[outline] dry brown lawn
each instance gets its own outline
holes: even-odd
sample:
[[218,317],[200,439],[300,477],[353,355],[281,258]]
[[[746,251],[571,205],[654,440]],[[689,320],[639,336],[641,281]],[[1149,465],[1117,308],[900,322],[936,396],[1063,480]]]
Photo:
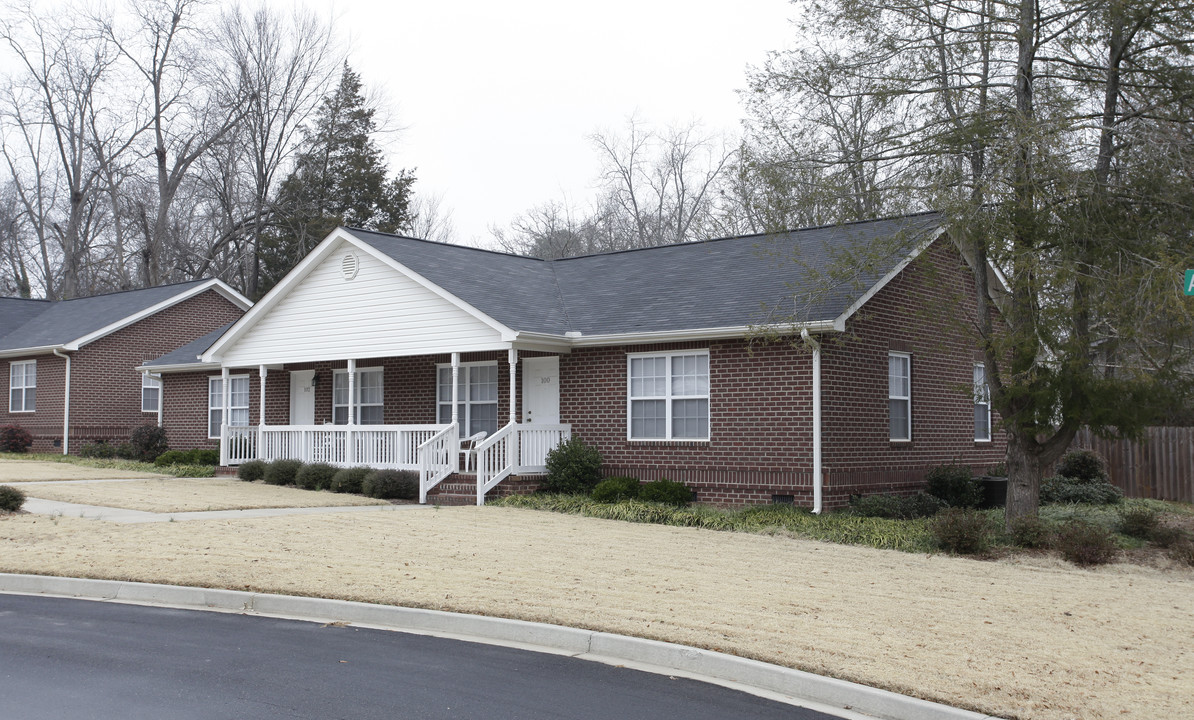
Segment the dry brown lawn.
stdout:
[[982,561],[832,545],[788,538],[616,522],[510,508],[462,507],[399,513],[318,515],[134,525],[18,514],[0,518],[0,571],[136,580],[340,598],[542,621],[671,641],[742,655],[1006,717],[1043,719],[1194,718],[1194,571],[1119,564],[1088,571],[1050,560]]
[[166,477],[159,474],[116,469],[92,468],[67,463],[15,460],[3,459],[0,463],[0,484],[47,481],[101,479],[149,478]]
[[48,500],[114,507],[160,513],[290,507],[327,507],[388,504],[384,501],[358,495],[311,491],[241,481],[231,478],[182,479],[169,477],[125,482],[39,485],[22,488],[27,495]]

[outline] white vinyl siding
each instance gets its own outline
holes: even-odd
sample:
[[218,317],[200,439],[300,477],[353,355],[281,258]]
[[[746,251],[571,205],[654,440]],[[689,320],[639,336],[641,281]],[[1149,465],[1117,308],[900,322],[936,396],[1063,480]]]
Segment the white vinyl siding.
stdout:
[[160,406],[161,390],[161,379],[144,373],[141,375],[142,381],[142,412],[149,413],[154,413],[158,412]]
[[[482,431],[492,434],[498,430],[498,367],[496,362],[460,364],[458,380],[458,417],[463,438]],[[450,365],[439,365],[437,387],[438,422],[444,424],[451,422],[451,406],[452,394],[451,383],[452,369]]]
[[710,390],[709,355],[707,351],[687,351],[672,353],[638,354],[628,356],[628,387],[627,428],[628,438],[635,440],[708,440],[710,436]]
[[[249,401],[250,389],[249,376],[230,376],[229,421],[229,426],[249,426]],[[209,439],[219,438],[221,433],[223,398],[221,377],[209,377]]]
[[889,436],[891,441],[911,441],[911,387],[910,383],[911,363],[911,356],[903,353],[889,353]]
[[973,369],[974,421],[974,439],[980,442],[991,441],[991,417],[989,387],[986,381],[984,364],[976,363]]
[[[222,355],[226,364],[241,363],[246,365],[369,357],[407,356],[438,353],[506,349],[499,332],[460,307],[364,251],[342,244],[320,263]],[[359,270],[353,280],[344,280],[341,263],[350,248],[358,258]]]
[[[358,368],[355,384],[356,398],[356,409],[354,413],[354,423],[363,425],[384,424],[384,368]],[[337,370],[334,374],[333,403],[333,424],[346,424],[348,413],[348,370]]]
[[36,360],[30,361],[11,362],[10,367],[10,397],[9,412],[13,413],[26,412],[34,412],[36,408]]

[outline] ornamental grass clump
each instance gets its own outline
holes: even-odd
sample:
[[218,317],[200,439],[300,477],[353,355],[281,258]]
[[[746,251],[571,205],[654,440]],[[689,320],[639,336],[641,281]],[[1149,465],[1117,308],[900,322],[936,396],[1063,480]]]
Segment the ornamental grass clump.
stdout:
[[0,485],[0,511],[7,512],[16,512],[20,510],[24,503],[26,498],[25,494],[19,489],[5,485]]
[[311,463],[301,467],[295,475],[295,483],[299,488],[307,490],[321,490],[329,488],[333,478],[339,469],[327,463]]
[[295,484],[296,477],[299,471],[303,466],[302,461],[287,459],[281,459],[269,463],[264,474],[263,479],[266,484],[282,486]]

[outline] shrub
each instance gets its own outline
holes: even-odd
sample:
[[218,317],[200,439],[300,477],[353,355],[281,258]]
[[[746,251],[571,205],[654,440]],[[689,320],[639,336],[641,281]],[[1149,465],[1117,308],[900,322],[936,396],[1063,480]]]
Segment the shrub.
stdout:
[[637,478],[629,477],[613,477],[599,482],[592,492],[592,496],[595,501],[602,503],[614,503],[637,498],[640,492],[640,482]]
[[0,485],[0,511],[15,512],[21,509],[26,497],[20,489],[5,485]]
[[680,507],[689,504],[693,499],[693,493],[684,483],[663,478],[657,481],[649,482],[641,486],[638,499],[647,502],[653,502]]
[[1110,563],[1119,551],[1111,533],[1100,525],[1081,520],[1070,520],[1060,529],[1057,536],[1056,547],[1065,559],[1077,565],[1086,566]]
[[295,475],[295,483],[299,488],[309,490],[322,490],[330,487],[333,478],[339,469],[329,464],[323,463],[313,463],[302,466]]
[[195,464],[191,462],[191,454],[189,451],[169,450],[159,455],[153,462],[154,466],[162,467],[172,465],[176,465]]
[[1089,481],[1077,480],[1061,476],[1057,476],[1043,481],[1040,489],[1040,502],[1045,503],[1070,503],[1101,504],[1115,504],[1122,500],[1123,494],[1118,488],[1106,481]]
[[1118,527],[1120,533],[1131,537],[1148,540],[1159,526],[1159,517],[1157,512],[1151,508],[1137,506],[1120,509]]
[[417,499],[419,492],[419,475],[416,471],[404,470],[374,470],[362,479],[362,493],[367,496],[382,499]]
[[295,484],[295,480],[298,473],[304,464],[298,460],[282,459],[271,462],[267,465],[263,477],[265,483],[279,486]]
[[986,475],[993,477],[1007,477],[1008,473],[1006,463],[999,463],[989,467]]
[[1173,545],[1169,550],[1169,556],[1176,562],[1188,566],[1194,567],[1194,542],[1188,539],[1185,539]]
[[187,464],[215,466],[219,464],[220,458],[219,450],[202,448],[198,448],[191,451]]
[[114,453],[117,458],[129,460],[136,460],[137,458],[133,446],[129,443],[122,443],[114,448]]
[[116,454],[116,448],[102,441],[94,443],[82,445],[78,451],[79,456],[85,458],[108,459],[114,458]]
[[580,436],[574,436],[548,452],[546,459],[547,475],[541,486],[541,490],[551,493],[584,494],[590,493],[601,479],[600,469],[602,461],[600,454],[597,449],[584,443]]
[[373,470],[367,467],[356,467],[338,470],[331,480],[330,488],[333,492],[342,493],[362,493],[364,480]]
[[1106,465],[1104,460],[1095,452],[1088,450],[1073,450],[1065,454],[1059,462],[1056,471],[1058,475],[1082,482],[1093,482],[1107,479]]
[[144,462],[154,462],[156,458],[168,450],[166,432],[164,428],[156,425],[146,424],[137,428],[132,432],[129,443],[132,447],[133,459]]
[[911,519],[931,517],[944,507],[944,503],[937,497],[924,493],[919,493],[914,496],[901,496],[886,494],[863,496],[851,496],[850,505],[853,514],[860,516],[906,520]]
[[971,509],[954,507],[944,509],[928,522],[929,531],[939,547],[949,552],[960,554],[974,554],[983,552],[989,547],[991,524],[987,516]]
[[259,460],[253,460],[242,463],[237,470],[237,475],[239,479],[248,482],[252,482],[263,479],[268,466],[266,462]]
[[1011,538],[1014,545],[1025,548],[1047,548],[1053,543],[1053,532],[1049,523],[1037,516],[1024,516],[1012,520],[1010,524]]
[[962,508],[974,508],[982,501],[982,485],[975,479],[969,467],[958,465],[945,465],[932,468],[927,475],[927,493],[941,500],[949,507]]
[[24,453],[28,451],[33,442],[32,435],[26,430],[17,425],[7,425],[0,428],[0,451],[12,453]]
[[1149,540],[1156,545],[1162,548],[1172,548],[1184,541],[1188,541],[1187,533],[1181,529],[1176,527],[1158,524],[1158,526],[1150,533]]

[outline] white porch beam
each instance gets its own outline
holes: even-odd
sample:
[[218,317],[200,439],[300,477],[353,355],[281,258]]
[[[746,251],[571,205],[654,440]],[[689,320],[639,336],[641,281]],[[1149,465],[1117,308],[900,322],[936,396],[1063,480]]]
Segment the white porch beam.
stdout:
[[220,461],[222,466],[228,466],[229,453],[227,431],[230,408],[230,371],[228,367],[222,367],[221,372],[221,416],[220,439]]
[[508,351],[509,375],[509,423],[516,423],[516,379],[517,375],[516,371],[518,360],[518,350],[512,347]]
[[459,398],[458,385],[459,379],[460,357],[459,352],[453,352],[451,356],[451,423],[458,423],[458,404]]
[[266,389],[268,369],[266,365],[259,365],[258,369],[259,377],[259,419],[255,457],[259,459],[262,457],[262,452],[264,445],[264,431],[266,411]]
[[356,359],[348,359],[347,364],[348,390],[348,398],[347,425],[351,425],[355,424],[356,389]]

